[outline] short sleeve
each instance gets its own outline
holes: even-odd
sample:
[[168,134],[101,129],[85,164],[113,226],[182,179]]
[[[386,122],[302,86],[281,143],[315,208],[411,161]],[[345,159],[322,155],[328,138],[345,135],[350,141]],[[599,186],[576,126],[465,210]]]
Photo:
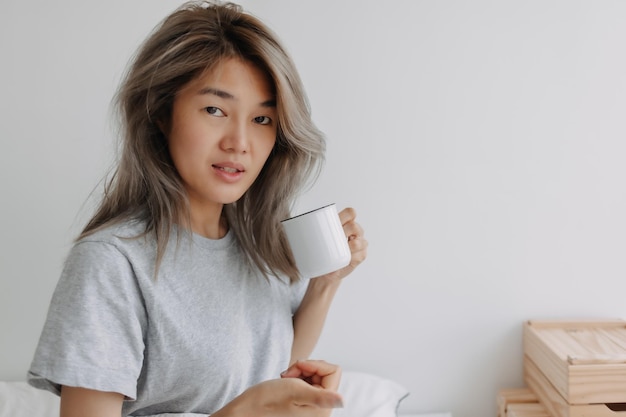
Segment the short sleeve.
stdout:
[[103,391],[123,393],[128,399],[135,399],[137,392],[137,380],[141,372],[143,360],[146,314],[142,296],[131,264],[125,255],[112,243],[88,242],[78,242],[71,250],[54,293],[37,349],[28,376],[28,382],[35,387],[49,390],[58,394],[62,385],[74,386]]

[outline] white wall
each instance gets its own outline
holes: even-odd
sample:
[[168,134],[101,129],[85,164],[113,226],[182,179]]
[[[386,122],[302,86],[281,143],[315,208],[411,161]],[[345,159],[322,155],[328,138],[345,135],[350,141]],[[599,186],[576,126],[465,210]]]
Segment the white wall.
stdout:
[[[520,1],[456,0],[333,1],[248,0],[242,3],[268,22],[285,41],[301,71],[317,122],[329,137],[328,163],[319,183],[301,202],[303,208],[331,201],[356,207],[370,242],[369,258],[345,283],[336,300],[315,356],[342,364],[344,368],[371,372],[401,381],[412,392],[402,409],[416,411],[451,410],[455,417],[495,416],[496,389],[522,385],[521,324],[528,318],[625,317],[626,267],[626,163],[626,2],[565,0]],[[109,101],[129,54],[154,24],[179,2],[140,0],[33,2],[8,0],[0,5],[1,153],[0,257],[0,379],[21,379],[27,369],[65,253],[89,208],[80,208],[108,165],[113,135],[107,121]]]

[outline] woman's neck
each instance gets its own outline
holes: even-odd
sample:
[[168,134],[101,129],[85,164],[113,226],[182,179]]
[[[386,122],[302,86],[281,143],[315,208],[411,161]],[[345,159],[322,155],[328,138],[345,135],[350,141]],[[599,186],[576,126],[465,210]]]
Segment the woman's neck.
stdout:
[[189,228],[195,233],[210,239],[220,239],[224,237],[228,231],[228,225],[226,219],[222,216],[223,205],[212,207],[194,207],[193,204],[190,208],[190,220]]

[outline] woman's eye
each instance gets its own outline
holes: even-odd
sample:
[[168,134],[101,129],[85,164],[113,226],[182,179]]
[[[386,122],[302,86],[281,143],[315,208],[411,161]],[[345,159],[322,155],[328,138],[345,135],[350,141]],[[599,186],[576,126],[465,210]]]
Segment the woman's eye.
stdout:
[[214,116],[221,117],[225,116],[223,112],[219,108],[211,106],[210,106],[206,108],[207,113]]
[[253,119],[255,123],[263,125],[267,125],[271,123],[271,118],[270,118],[266,116],[258,116]]

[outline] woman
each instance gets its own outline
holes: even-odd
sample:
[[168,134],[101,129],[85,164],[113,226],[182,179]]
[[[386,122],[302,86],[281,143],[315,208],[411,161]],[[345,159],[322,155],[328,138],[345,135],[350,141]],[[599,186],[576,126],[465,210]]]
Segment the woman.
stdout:
[[61,417],[179,414],[225,416],[327,415],[342,401],[337,391],[340,368],[322,361],[307,360],[317,341],[331,302],[341,280],[365,259],[367,242],[351,208],[339,213],[353,256],[348,267],[313,280],[301,280],[278,221],[289,216],[296,195],[318,173],[325,148],[323,136],[312,123],[304,90],[293,63],[274,35],[259,20],[242,12],[238,6],[191,2],[184,5],[163,21],[140,48],[118,92],[123,141],[119,163],[105,190],[101,204],[71,250],[54,296],[29,375],[30,384],[61,394]]

